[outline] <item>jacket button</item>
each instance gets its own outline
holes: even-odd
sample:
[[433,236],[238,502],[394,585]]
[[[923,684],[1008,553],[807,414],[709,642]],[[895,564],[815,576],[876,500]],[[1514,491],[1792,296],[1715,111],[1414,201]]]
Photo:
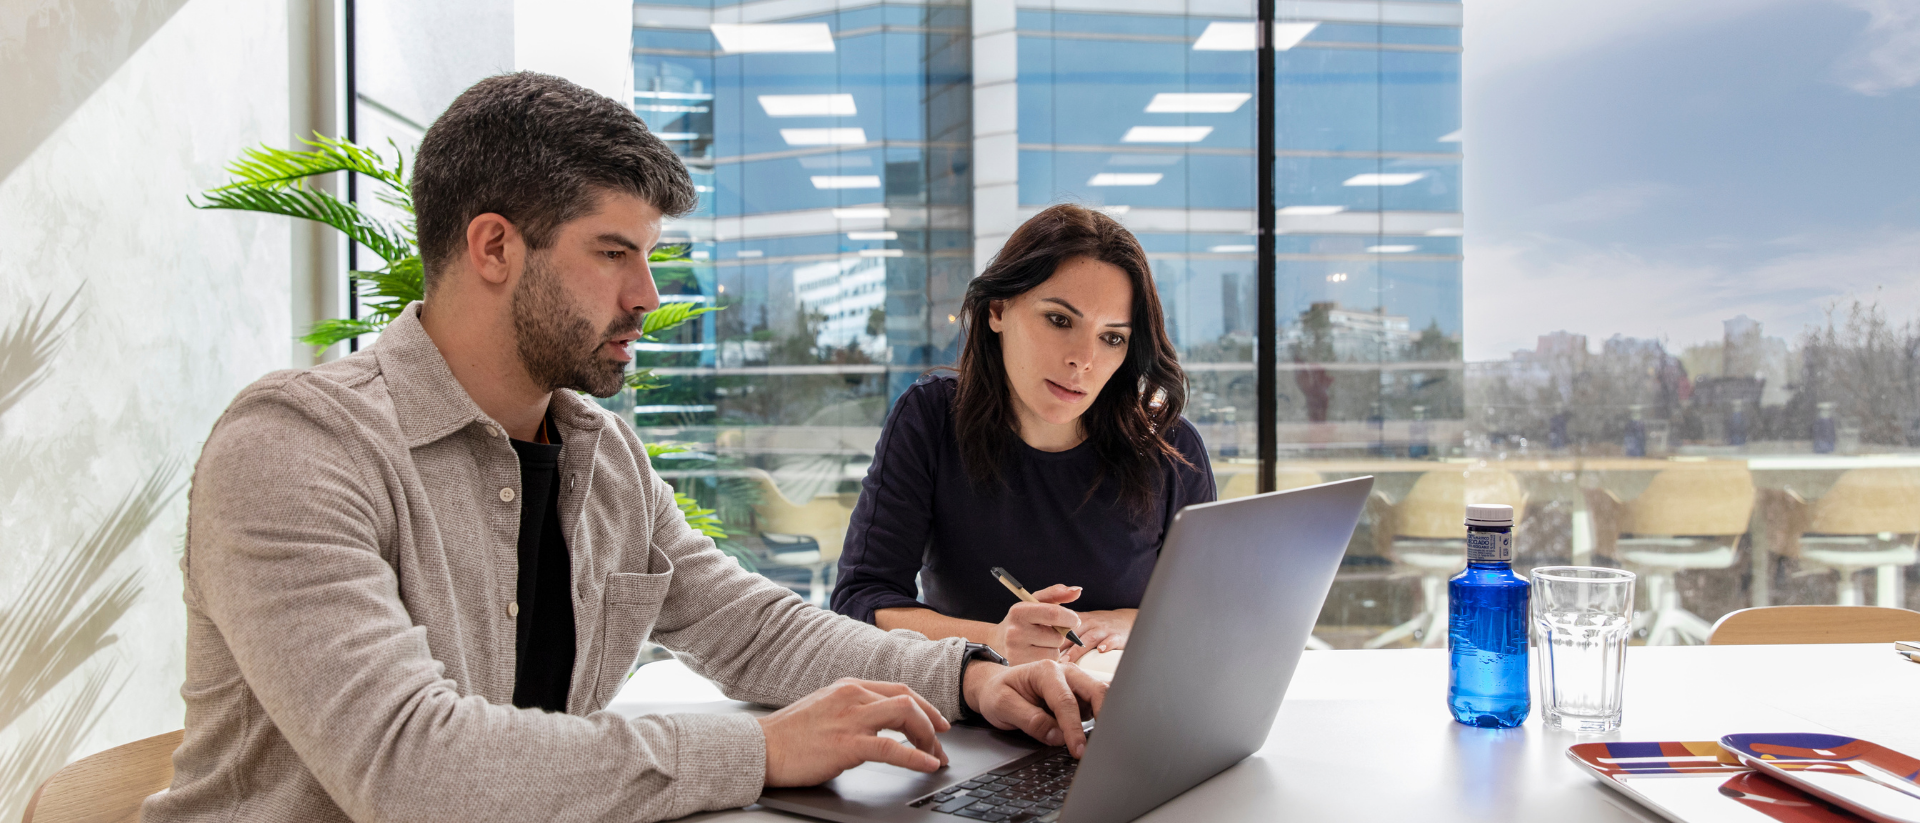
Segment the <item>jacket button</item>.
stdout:
[[487,425],[486,430],[490,437],[500,437],[500,430],[496,427],[492,425]]
[[517,617],[519,610],[518,606],[517,602],[510,602],[507,607],[507,612],[510,617]]
[[515,493],[511,487],[503,487],[499,493],[500,500],[504,502],[510,502],[514,501]]

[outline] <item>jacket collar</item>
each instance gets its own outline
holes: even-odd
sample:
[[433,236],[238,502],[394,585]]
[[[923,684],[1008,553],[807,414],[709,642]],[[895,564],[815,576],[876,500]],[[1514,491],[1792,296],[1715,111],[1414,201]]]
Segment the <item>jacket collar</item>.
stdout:
[[[417,301],[408,305],[385,329],[373,347],[409,449],[437,441],[474,423],[498,425],[473,402],[418,319],[423,304]],[[551,405],[554,421],[562,427],[563,440],[567,439],[568,430],[581,431],[599,429],[606,420],[598,406],[575,392],[564,390],[554,392]]]

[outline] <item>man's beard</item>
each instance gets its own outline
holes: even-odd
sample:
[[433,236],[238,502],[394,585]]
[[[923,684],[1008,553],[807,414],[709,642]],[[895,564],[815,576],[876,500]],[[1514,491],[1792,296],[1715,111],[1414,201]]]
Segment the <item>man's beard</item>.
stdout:
[[637,334],[641,321],[640,313],[629,313],[616,318],[603,333],[597,333],[590,321],[574,312],[558,276],[546,262],[544,253],[529,254],[526,268],[512,295],[511,310],[519,356],[531,380],[548,390],[571,389],[583,391],[598,397],[609,397],[623,389],[625,364],[600,354],[601,347],[613,338]]

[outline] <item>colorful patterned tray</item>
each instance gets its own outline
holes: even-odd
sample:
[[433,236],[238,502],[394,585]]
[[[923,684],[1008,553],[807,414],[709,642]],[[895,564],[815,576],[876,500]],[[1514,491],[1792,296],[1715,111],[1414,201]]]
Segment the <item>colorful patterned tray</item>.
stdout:
[[1782,734],[1738,734],[1722,737],[1721,746],[1745,763],[1776,778],[1855,811],[1865,818],[1883,823],[1920,823],[1920,760],[1858,738],[1824,734],[1786,733]]
[[1712,741],[1624,742],[1578,744],[1567,749],[1568,757],[1612,787],[1674,823],[1863,823],[1864,818],[1754,770]]

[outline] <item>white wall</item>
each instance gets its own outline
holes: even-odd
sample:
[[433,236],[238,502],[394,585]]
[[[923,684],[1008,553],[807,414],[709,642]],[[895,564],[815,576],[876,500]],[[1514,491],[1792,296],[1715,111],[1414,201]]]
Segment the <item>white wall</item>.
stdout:
[[[249,144],[284,144],[289,137],[288,3],[253,0],[187,0],[135,47],[101,71],[94,88],[11,93],[9,122],[49,122],[0,181],[0,332],[13,328],[35,306],[79,296],[43,382],[0,416],[0,621],[20,621],[33,602],[27,589],[36,572],[76,552],[130,493],[170,465],[180,466],[166,488],[179,491],[214,419],[241,387],[268,371],[288,365],[290,337],[290,221],[275,217],[191,209],[184,196],[223,181],[222,165]],[[184,620],[178,564],[185,515],[184,496],[176,492],[108,567],[102,586],[132,574],[140,590],[123,616],[106,628],[114,638],[85,659],[10,724],[0,714],[0,780],[0,820],[18,819],[26,794],[46,768],[94,751],[182,726]],[[83,0],[0,0],[0,19],[66,20],[100,28],[76,32],[34,69],[43,73],[87,62],[96,52],[129,51],[124,26]],[[22,695],[24,665],[0,671],[0,704]],[[8,356],[18,350],[0,352],[0,390],[7,385]],[[85,701],[88,678],[98,678],[105,691]],[[34,138],[1,122],[11,138]]]
[[515,69],[536,71],[561,77],[630,105],[633,87],[632,52],[633,7],[630,0],[514,0],[514,59]]

